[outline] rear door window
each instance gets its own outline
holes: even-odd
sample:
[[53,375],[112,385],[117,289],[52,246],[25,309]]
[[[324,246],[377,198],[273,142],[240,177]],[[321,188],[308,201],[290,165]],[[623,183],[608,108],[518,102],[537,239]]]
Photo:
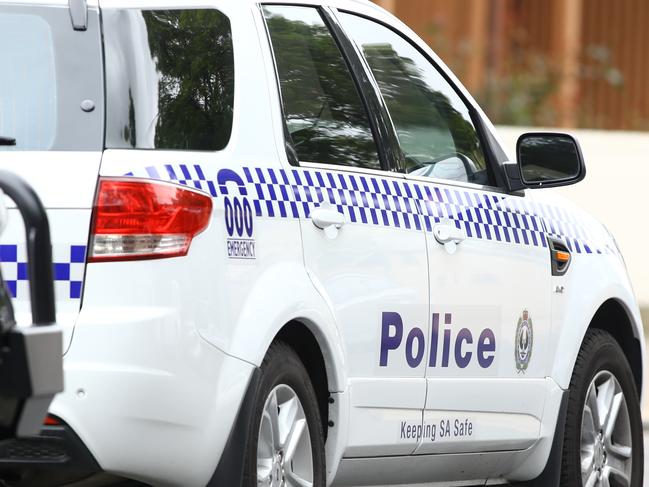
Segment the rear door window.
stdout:
[[88,29],[84,31],[74,31],[67,8],[25,6],[21,5],[0,6],[0,58],[2,65],[0,72],[0,137],[15,139],[15,146],[0,145],[0,151],[87,150],[100,150],[103,144],[103,88],[101,47],[98,16],[97,12],[91,9],[88,14]]
[[349,69],[341,52],[320,14],[316,8],[296,6],[265,6],[264,11],[275,58],[287,128],[300,161],[307,162],[377,169],[381,169],[377,149],[367,113]]
[[234,58],[231,28],[229,18],[219,11],[210,9],[151,10],[127,9],[121,10],[107,9],[103,11],[107,87],[107,115],[106,148],[123,148],[212,151],[222,150],[227,146],[232,132],[234,93]]

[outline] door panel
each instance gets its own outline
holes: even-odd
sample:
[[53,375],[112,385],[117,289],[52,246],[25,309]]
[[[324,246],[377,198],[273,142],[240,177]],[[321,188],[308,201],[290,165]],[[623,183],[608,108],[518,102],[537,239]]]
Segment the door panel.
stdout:
[[[537,439],[544,402],[545,380],[549,368],[551,320],[549,251],[540,219],[522,197],[508,196],[483,190],[462,189],[427,183],[422,186],[424,197],[421,207],[424,214],[429,262],[431,312],[435,329],[435,317],[439,315],[439,335],[449,340],[440,340],[438,355],[448,347],[451,358],[447,364],[429,364],[427,375],[428,390],[423,425],[436,424],[468,420],[469,432],[456,431],[452,426],[450,440],[442,446],[424,442],[416,453],[485,451],[528,448]],[[435,227],[441,223],[453,225],[467,236],[452,253],[434,237]],[[458,384],[470,385],[472,394],[458,394]]]
[[[421,413],[425,398],[424,361],[417,363],[411,358],[424,353],[423,339],[411,338],[414,329],[422,337],[428,334],[428,279],[426,267],[425,238],[412,204],[406,211],[406,199],[396,194],[406,190],[399,178],[360,175],[341,171],[299,171],[300,178],[315,181],[315,187],[305,188],[310,212],[324,203],[331,204],[345,216],[346,222],[335,237],[328,236],[306,216],[301,222],[306,267],[314,282],[331,304],[340,332],[347,361],[346,368],[349,378],[351,408],[348,448],[344,456],[359,456],[411,454],[420,442],[415,434],[402,434],[403,424],[415,428],[421,424]],[[318,181],[327,182],[325,186],[319,186]]]
[[481,185],[493,184],[493,176],[483,142],[475,125],[475,112],[427,55],[396,30],[363,17],[340,12],[341,23],[364,57],[389,111],[404,157],[403,169],[421,214],[426,237],[429,285],[429,333],[426,337],[427,350],[425,355],[427,390],[419,454],[521,449],[531,446],[538,437],[548,365],[550,328],[550,256],[541,221],[524,196],[509,196]]
[[424,337],[428,329],[428,277],[426,267],[426,243],[418,214],[402,176],[380,171],[384,163],[378,155],[376,129],[370,121],[365,102],[367,93],[361,94],[345,59],[318,8],[273,5],[262,8],[274,53],[282,98],[287,138],[301,164],[312,169],[293,169],[282,173],[281,178],[291,188],[274,196],[291,201],[290,212],[301,219],[305,266],[315,286],[330,305],[338,326],[345,354],[351,404],[347,456],[411,454],[420,442],[416,432],[421,425],[425,394],[424,364],[419,358],[425,351]]
[[313,208],[324,200],[339,207],[347,221],[335,238],[330,238],[307,218],[302,220],[302,233],[306,267],[313,280],[331,304],[340,332],[347,360],[346,369],[349,377],[351,409],[349,443],[345,456],[363,456],[409,454],[417,447],[418,437],[401,433],[403,423],[414,426],[420,425],[425,396],[424,363],[414,364],[405,357],[411,348],[413,356],[424,352],[424,342],[408,347],[410,330],[415,328],[427,330],[428,305],[425,238],[419,226],[416,214],[395,211],[404,200],[393,194],[388,194],[384,188],[402,188],[400,181],[396,179],[327,171],[322,180],[335,182],[332,188],[317,188]]

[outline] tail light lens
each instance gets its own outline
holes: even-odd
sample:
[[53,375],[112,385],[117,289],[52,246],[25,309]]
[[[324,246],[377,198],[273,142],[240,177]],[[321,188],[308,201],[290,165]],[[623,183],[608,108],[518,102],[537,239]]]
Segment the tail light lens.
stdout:
[[53,416],[48,414],[44,420],[42,425],[49,426],[59,426],[63,423],[57,418]]
[[207,227],[212,212],[212,199],[207,195],[192,189],[168,183],[130,178],[100,178],[93,215],[92,225],[91,246],[89,257],[89,262],[152,259],[187,255],[192,239]]

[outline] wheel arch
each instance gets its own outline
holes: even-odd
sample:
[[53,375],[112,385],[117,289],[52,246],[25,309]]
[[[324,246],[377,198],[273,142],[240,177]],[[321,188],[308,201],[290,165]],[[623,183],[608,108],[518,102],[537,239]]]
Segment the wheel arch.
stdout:
[[[330,480],[336,472],[346,444],[348,424],[348,404],[346,364],[346,355],[334,313],[330,304],[317,289],[301,262],[282,262],[267,268],[257,277],[254,285],[248,292],[245,300],[240,306],[241,311],[236,320],[224,327],[227,333],[219,335],[212,329],[212,340],[217,346],[221,344],[226,353],[260,367],[269,348],[275,340],[285,340],[296,350],[319,389],[319,401],[324,408],[326,400],[328,422],[333,421],[335,425],[327,429],[326,453],[327,463],[327,476]],[[314,359],[309,355],[308,351],[317,351]],[[329,403],[328,392],[332,397],[333,403]]]
[[[289,322],[280,329],[273,341],[281,341],[287,344],[296,352],[306,369],[316,393],[321,416],[323,430],[326,438],[328,429],[329,417],[329,398],[332,391],[330,388],[331,364],[329,369],[322,350],[322,346],[306,322],[296,319]],[[332,376],[331,380],[336,381]]]
[[638,336],[638,327],[634,326],[632,317],[629,310],[623,302],[614,298],[610,298],[600,305],[589,324],[588,329],[600,329],[609,332],[619,345],[627,358],[633,374],[639,398],[642,394],[643,374],[643,362],[641,341],[643,338]]
[[345,444],[348,424],[347,405],[347,396],[345,392],[345,379],[341,379],[340,375],[343,364],[335,362],[338,356],[335,349],[331,347],[321,327],[308,318],[299,317],[292,319],[279,329],[269,346],[276,341],[281,341],[288,344],[298,355],[305,367],[315,389],[321,416],[321,420],[325,439],[325,448],[328,482],[334,477],[341,459]]

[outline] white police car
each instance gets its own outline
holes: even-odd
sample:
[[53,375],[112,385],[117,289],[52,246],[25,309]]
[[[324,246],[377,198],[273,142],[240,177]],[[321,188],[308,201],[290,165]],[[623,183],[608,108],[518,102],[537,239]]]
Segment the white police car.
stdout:
[[[544,486],[642,485],[642,447],[639,404],[644,352],[641,321],[622,258],[609,231],[583,211],[535,189],[576,183],[586,174],[577,142],[562,134],[529,134],[519,139],[517,165],[507,158],[489,121],[451,72],[410,29],[370,2],[349,0],[228,1],[224,0],[0,0],[0,164],[32,182],[48,207],[53,236],[58,320],[65,328],[65,392],[55,398],[41,436],[0,448],[0,475],[11,485],[53,485],[89,478],[110,482],[125,478],[152,485],[299,486],[437,483],[444,486],[525,481]],[[22,233],[17,224],[8,229],[0,249],[1,266],[25,322],[29,321]]]

